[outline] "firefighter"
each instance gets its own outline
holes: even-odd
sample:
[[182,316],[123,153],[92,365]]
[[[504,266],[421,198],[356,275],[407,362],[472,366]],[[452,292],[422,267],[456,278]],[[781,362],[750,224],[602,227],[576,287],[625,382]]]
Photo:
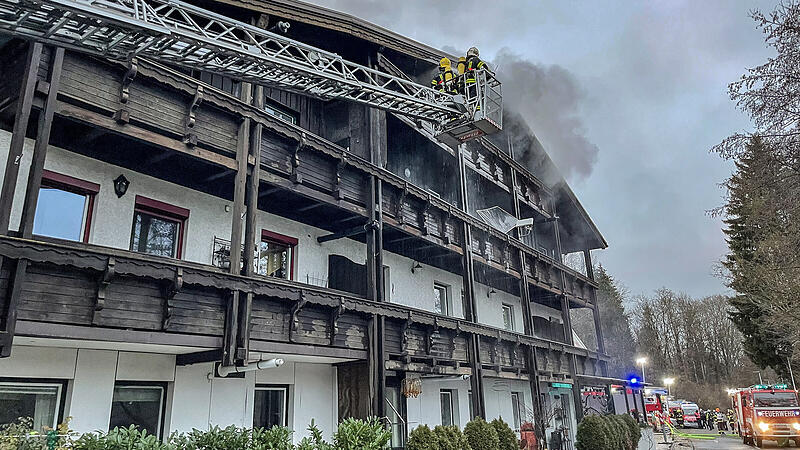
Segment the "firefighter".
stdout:
[[433,78],[431,83],[433,88],[439,91],[454,94],[456,93],[455,78],[451,65],[451,61],[447,57],[443,57],[440,61],[439,68],[439,74]]
[[733,432],[735,431],[735,417],[734,412],[732,409],[728,409],[727,412],[727,420],[729,427],[730,431]]
[[715,419],[715,415],[713,411],[709,409],[710,410],[706,410],[705,415],[705,424],[707,429],[709,430],[713,430],[714,426]]
[[699,411],[698,424],[698,429],[705,429],[705,411],[701,410]]
[[463,75],[466,71],[466,57],[462,56],[463,57],[459,57],[457,64],[457,74],[459,75]]
[[721,434],[727,427],[726,428],[725,416],[723,412],[721,412],[719,408],[715,408],[715,415],[718,432]]
[[[476,86],[477,81],[475,73],[476,70],[483,69],[489,70],[488,66],[480,59],[478,49],[475,47],[471,47],[467,52],[465,60],[464,73],[465,92],[467,96],[467,101],[476,101],[475,97],[477,96],[477,90]],[[480,111],[480,103],[478,103],[476,109]]]

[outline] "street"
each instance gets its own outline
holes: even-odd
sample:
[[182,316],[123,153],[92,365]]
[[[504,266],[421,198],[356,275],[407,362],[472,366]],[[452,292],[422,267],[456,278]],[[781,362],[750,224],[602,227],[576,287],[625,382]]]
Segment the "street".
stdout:
[[[750,446],[742,444],[741,439],[736,435],[727,434],[723,435],[718,435],[716,431],[702,430],[681,430],[687,434],[715,436],[715,439],[688,439],[676,437],[675,445],[664,444],[661,435],[656,435],[655,438],[657,444],[648,448],[661,450],[666,449],[685,449],[708,450],[751,450],[757,448],[754,446]],[[764,448],[793,448],[794,444],[790,443],[786,446],[780,447],[773,441],[764,441]],[[647,449],[649,446],[640,446],[640,449]]]

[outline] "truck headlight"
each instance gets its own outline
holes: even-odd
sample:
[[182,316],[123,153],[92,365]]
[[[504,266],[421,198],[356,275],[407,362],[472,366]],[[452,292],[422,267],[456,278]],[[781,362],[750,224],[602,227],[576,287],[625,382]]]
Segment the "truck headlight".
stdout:
[[792,427],[796,430],[800,431],[800,423],[796,422],[794,423],[792,423]]
[[764,432],[768,431],[769,427],[769,424],[765,422],[759,422],[758,425],[759,428]]

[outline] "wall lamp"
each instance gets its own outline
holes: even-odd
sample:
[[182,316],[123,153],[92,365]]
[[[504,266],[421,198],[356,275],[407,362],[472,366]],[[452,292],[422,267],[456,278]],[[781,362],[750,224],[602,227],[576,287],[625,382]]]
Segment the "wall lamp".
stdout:
[[417,271],[422,269],[423,267],[419,262],[415,261],[411,268],[411,272],[414,273]]
[[113,180],[114,186],[114,190],[119,199],[120,198],[125,195],[130,184],[130,182],[124,175],[120,174],[118,177]]

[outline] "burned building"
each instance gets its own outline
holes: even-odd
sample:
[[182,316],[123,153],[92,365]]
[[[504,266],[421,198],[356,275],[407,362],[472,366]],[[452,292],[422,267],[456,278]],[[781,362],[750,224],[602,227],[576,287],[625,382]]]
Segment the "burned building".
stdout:
[[[475,139],[460,145],[445,145],[404,105],[370,104],[346,79],[319,84],[301,94],[286,81],[260,84],[247,77],[227,76],[222,63],[216,72],[149,57],[161,43],[123,61],[84,51],[81,45],[97,37],[91,21],[71,45],[52,45],[63,22],[53,19],[34,40],[0,34],[0,160],[5,167],[0,204],[0,405],[0,423],[26,414],[49,427],[71,415],[73,429],[84,432],[134,423],[159,436],[211,425],[290,426],[299,440],[312,419],[328,434],[343,417],[388,416],[394,428],[393,446],[401,447],[410,428],[422,423],[464,425],[472,416],[503,417],[517,429],[539,417],[551,431],[564,424],[570,430],[583,411],[581,388],[609,384],[601,330],[596,326],[597,348],[587,348],[571,329],[571,312],[586,308],[598,320],[590,251],[607,245],[564,180],[545,182],[515,158],[512,139]],[[283,0],[198,0],[189,2],[219,15],[285,36],[307,61],[318,66],[322,50],[369,69],[423,84],[443,53],[357,18],[315,6]],[[1,0],[0,30],[20,29],[19,3]],[[503,230],[482,212],[497,207],[530,225]],[[108,54],[131,39],[106,36]],[[177,53],[197,52],[189,45]]]

